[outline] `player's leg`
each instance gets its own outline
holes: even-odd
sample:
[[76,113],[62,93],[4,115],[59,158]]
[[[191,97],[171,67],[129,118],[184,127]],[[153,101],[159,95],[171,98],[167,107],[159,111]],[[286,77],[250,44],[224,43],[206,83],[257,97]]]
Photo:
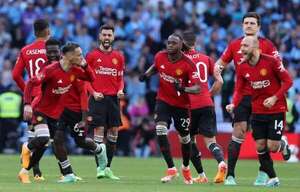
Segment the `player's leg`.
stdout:
[[[242,100],[239,105],[235,108],[234,112],[233,127],[232,138],[230,142],[229,141],[228,152],[228,169],[226,179],[230,180],[235,182],[235,169],[237,161],[239,156],[241,145],[244,141],[246,134],[248,125],[248,121],[250,117],[251,113],[251,97],[249,96],[244,96]],[[226,180],[224,184],[228,183]],[[234,182],[229,182],[232,183]]]
[[255,186],[264,186],[268,180],[270,174],[271,176],[275,173],[274,172],[271,165],[273,162],[270,156],[270,154],[267,148],[268,128],[268,122],[259,115],[254,115],[252,116],[251,125],[253,132],[252,130],[252,135],[256,143],[256,148],[260,165],[259,171],[254,183]]
[[166,172],[166,176],[162,177],[161,180],[164,183],[172,181],[175,178],[179,175],[174,163],[173,159],[171,155],[170,146],[167,135],[168,133],[168,129],[169,123],[171,120],[170,111],[169,113],[170,107],[170,106],[163,102],[158,100],[156,103],[155,109],[155,113],[154,117],[156,124],[155,129],[156,127],[156,131],[157,139],[160,149],[162,155],[166,163],[168,168]]
[[187,184],[192,184],[193,182],[189,165],[189,161],[191,156],[191,140],[189,128],[190,124],[190,118],[188,109],[184,109],[178,108],[173,107],[172,111],[173,113],[172,118],[173,116],[175,127],[179,135],[179,140],[181,144],[182,160],[183,160],[182,167],[182,174],[184,178],[184,183]]
[[197,172],[198,176],[196,178],[192,178],[195,183],[206,183],[208,182],[208,178],[207,178],[203,169],[202,163],[201,160],[201,153],[198,148],[196,138],[197,134],[199,134],[199,122],[200,124],[199,117],[199,110],[192,110],[191,113],[191,124],[190,128],[191,140],[191,161]]
[[48,120],[48,124],[51,130],[51,137],[53,137],[53,147],[56,158],[59,162],[63,176],[58,182],[61,183],[67,183],[76,182],[76,177],[72,169],[72,167],[67,155],[67,151],[65,147],[65,131],[66,127],[60,126],[62,125],[55,120],[49,118]]
[[29,175],[28,171],[40,160],[41,156],[31,156],[31,152],[34,151],[38,153],[40,151],[44,150],[44,148],[47,144],[49,140],[50,136],[50,133],[48,128],[47,121],[43,116],[39,115],[35,116],[35,121],[34,126],[35,136],[30,142],[26,143],[23,144],[22,149],[21,156],[22,164],[22,168],[18,176],[21,182],[24,183],[30,183]]
[[108,162],[105,171],[105,177],[116,180],[119,180],[119,177],[116,177],[113,173],[111,169],[111,165],[114,154],[116,150],[117,144],[118,132],[119,126],[123,125],[122,124],[121,120],[120,105],[119,99],[115,96],[111,96],[106,99],[108,100],[106,109],[108,114],[107,119],[108,120],[107,125],[108,128],[107,133],[106,145]]
[[[97,178],[103,178],[105,175],[105,169],[107,164],[106,147],[103,143],[104,133],[104,128],[106,124],[106,121],[107,115],[105,111],[106,103],[105,104],[106,98],[103,98],[103,99],[99,101],[95,101],[94,97],[90,97],[89,102],[89,118],[91,119],[90,124],[90,128],[94,130],[94,142],[102,146],[105,146],[101,149],[104,151],[105,156],[103,155],[100,156],[95,154],[95,160],[97,167]],[[101,157],[100,159],[98,158]]]

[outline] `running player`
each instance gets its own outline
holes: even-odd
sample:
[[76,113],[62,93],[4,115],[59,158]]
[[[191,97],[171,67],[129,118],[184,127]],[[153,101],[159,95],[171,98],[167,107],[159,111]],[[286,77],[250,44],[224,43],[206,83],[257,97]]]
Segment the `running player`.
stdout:
[[[251,86],[252,92],[252,99],[251,103],[252,107],[252,114],[251,125],[253,130],[252,135],[255,140],[257,153],[261,156],[259,159],[261,167],[268,175],[269,179],[266,183],[266,187],[277,187],[280,183],[273,166],[273,162],[269,153],[282,152],[284,159],[289,158],[290,154],[288,144],[286,140],[282,138],[282,134],[285,127],[285,114],[287,110],[287,107],[285,95],[290,87],[292,86],[292,80],[289,74],[280,61],[272,56],[260,53],[259,44],[257,37],[251,36],[243,37],[241,44],[241,50],[244,60],[240,65],[240,69],[237,74],[237,78],[236,93],[242,92],[247,82]],[[230,112],[241,102],[243,96],[239,94],[235,94],[233,100],[233,106],[227,108]]]
[[[114,40],[114,27],[109,25],[104,25],[100,27],[99,34],[99,39],[100,43],[99,47],[87,54],[86,59],[88,64],[94,71],[96,78],[89,86],[89,91],[91,94],[89,101],[89,116],[92,118],[91,123],[91,127],[94,128],[94,139],[96,143],[103,143],[105,128],[107,129],[106,145],[108,162],[104,163],[98,164],[97,169],[97,178],[109,178],[115,180],[119,180],[120,178],[114,175],[110,168],[113,157],[116,150],[116,144],[118,136],[118,129],[121,124],[120,105],[119,99],[124,96],[124,82],[123,75],[125,68],[125,60],[122,53],[112,48],[112,44]],[[97,157],[95,162],[98,163]]]
[[[64,107],[62,98],[62,95],[67,93],[72,86],[74,81],[78,78],[91,81],[94,79],[93,73],[82,57],[82,51],[78,44],[72,43],[67,43],[62,50],[63,55],[61,60],[59,62],[55,62],[44,68],[40,74],[30,80],[26,86],[24,94],[24,100],[25,104],[24,109],[24,120],[32,120],[32,125],[33,123],[35,137],[29,142],[23,144],[21,157],[22,159],[22,168],[18,176],[22,183],[30,183],[28,172],[33,165],[38,162],[40,157],[31,158],[31,152],[34,151],[36,152],[42,150],[48,142],[50,137],[54,138],[54,144],[56,140],[54,136],[57,128],[57,120],[61,114]],[[65,179],[60,182],[72,182],[77,180],[73,172],[71,166],[64,151],[55,149],[55,154],[61,165]],[[42,86],[42,93],[39,102],[32,104],[31,100],[33,92],[35,86]],[[32,110],[33,107],[34,113]]]
[[[244,96],[242,100],[233,112],[233,128],[232,139],[229,144],[228,149],[228,170],[225,182],[225,185],[236,185],[235,176],[234,170],[237,162],[240,151],[241,145],[244,141],[248,126],[250,116],[251,112],[251,89],[250,84],[246,84],[246,85],[242,91],[238,93]],[[242,21],[242,25],[244,33],[244,36],[253,36],[258,37],[259,41],[259,47],[261,52],[270,55],[274,56],[280,60],[279,54],[276,48],[271,41],[263,37],[259,37],[259,33],[261,20],[260,16],[254,12],[250,12],[245,14]],[[233,60],[235,67],[236,73],[238,72],[240,64],[243,59],[242,54],[240,50],[240,46],[243,36],[230,42],[226,49],[223,53],[221,57],[216,63],[215,70],[221,69],[228,64]],[[268,180],[267,175],[264,170],[260,169],[256,179],[253,185],[262,185]]]
[[[47,59],[45,45],[45,41],[49,38],[50,34],[49,24],[47,20],[41,19],[35,20],[33,25],[34,33],[36,38],[34,42],[22,48],[12,72],[12,76],[18,86],[22,92],[24,92],[25,86],[25,82],[23,78],[23,72],[25,68],[30,79],[33,78],[43,69],[47,62]],[[45,180],[39,167],[39,162],[37,162],[33,168],[34,181],[41,181]],[[40,92],[40,87],[36,87],[33,91],[32,98],[32,102],[34,99],[36,103]],[[32,130],[32,126],[29,121],[29,125],[28,136],[29,142],[34,138],[34,134]],[[32,156],[42,156],[47,147],[40,151],[40,155],[34,152]]]
[[157,53],[154,60],[154,64],[144,74],[140,76],[140,80],[143,81],[155,73],[159,73],[159,87],[157,95],[156,107],[155,111],[156,131],[161,152],[168,166],[167,175],[160,179],[163,182],[169,182],[179,175],[174,163],[170,151],[169,141],[168,140],[167,135],[171,120],[173,119],[175,127],[179,134],[180,139],[183,162],[181,169],[185,184],[192,184],[193,182],[189,166],[189,162],[191,150],[191,141],[189,129],[190,120],[189,113],[189,100],[188,93],[195,94],[199,93],[198,77],[196,69],[192,61],[181,52],[182,46],[182,36],[175,34],[173,34],[168,37],[167,44],[167,51],[161,51]]
[[[216,139],[217,129],[216,122],[216,118],[214,106],[213,102],[211,97],[221,89],[223,82],[222,75],[218,72],[214,72],[214,63],[211,58],[195,50],[196,35],[191,31],[184,31],[183,34],[184,49],[185,53],[194,63],[197,69],[198,74],[200,81],[200,86],[201,92],[198,94],[190,94],[191,120],[191,127],[190,131],[191,133],[192,151],[191,160],[195,167],[199,175],[199,176],[193,180],[198,183],[204,183],[209,182],[203,170],[201,163],[201,158],[200,153],[197,147],[196,140],[196,135],[199,134],[203,135],[205,144],[212,154],[218,163],[218,170],[217,174],[214,179],[214,183],[220,183],[224,182],[226,174],[227,166],[224,160],[224,156],[221,147],[217,144]],[[208,85],[208,79],[209,75],[212,76],[213,74],[215,81],[210,91]]]

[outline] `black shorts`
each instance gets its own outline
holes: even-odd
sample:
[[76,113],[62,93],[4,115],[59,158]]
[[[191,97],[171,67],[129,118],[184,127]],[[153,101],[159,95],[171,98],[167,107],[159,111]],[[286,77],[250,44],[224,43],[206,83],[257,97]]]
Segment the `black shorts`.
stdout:
[[209,138],[213,137],[217,134],[216,117],[215,111],[214,107],[202,107],[204,108],[195,109],[191,110],[191,127],[190,131],[192,136],[195,135],[200,134],[206,137],[210,137]]
[[70,109],[64,109],[64,110],[58,122],[59,130],[64,130],[65,132],[67,128],[70,132],[72,137],[85,137],[87,132],[87,131],[84,126],[80,129],[77,129],[79,128],[74,126],[82,120],[82,113],[69,110]]
[[58,120],[52,118],[40,112],[35,111],[33,114],[32,122],[33,126],[33,130],[35,126],[39,124],[47,124],[50,134],[50,138],[53,139],[56,131],[57,130],[59,129],[58,124]]
[[241,101],[238,106],[234,108],[234,114],[233,123],[238,122],[246,121],[248,122],[250,118],[252,110],[251,103],[251,96],[243,96],[242,100]]
[[163,101],[157,99],[155,109],[155,113],[154,118],[156,123],[159,122],[165,122],[168,124],[168,128],[170,124],[172,119],[173,118],[175,129],[180,133],[186,134],[189,133],[190,121],[190,117],[189,110],[184,108],[175,107],[170,105]]
[[122,125],[121,120],[120,108],[120,104],[119,100],[117,96],[104,96],[104,98],[99,101],[96,101],[92,95],[89,100],[89,115],[92,119],[91,120],[90,126],[91,128],[100,127],[98,126],[109,128],[114,127],[118,127]]
[[277,141],[281,140],[281,136],[282,136],[285,125],[286,125],[285,120],[285,113],[277,113],[275,114],[253,114],[252,116],[251,125],[253,130],[252,135],[255,140],[262,139],[276,140]]

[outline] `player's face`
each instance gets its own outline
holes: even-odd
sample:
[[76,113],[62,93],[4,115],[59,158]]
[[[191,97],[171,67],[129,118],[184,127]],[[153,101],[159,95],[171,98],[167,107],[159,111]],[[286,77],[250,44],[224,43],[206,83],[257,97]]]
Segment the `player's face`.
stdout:
[[80,65],[81,61],[82,63],[83,58],[82,51],[80,47],[79,47],[74,50],[74,51],[66,53],[66,55],[65,56],[70,63],[76,65]]
[[260,27],[257,22],[257,19],[253,17],[248,17],[244,19],[243,24],[243,30],[245,35],[250,35],[248,36],[256,35],[258,32],[260,28]]
[[169,36],[169,37],[167,41],[167,50],[169,54],[174,54],[179,52],[182,48],[182,42],[179,37],[173,35]]
[[60,58],[60,49],[58,45],[50,45],[46,46],[46,52],[47,58],[50,63],[54,61],[58,61]]
[[100,32],[99,37],[99,39],[101,44],[105,49],[109,49],[111,47],[114,40],[114,34],[112,30],[110,29],[104,29]]
[[243,57],[245,60],[249,60],[253,55],[253,49],[254,51],[253,42],[250,38],[244,38],[241,43],[241,45],[240,49],[243,55]]

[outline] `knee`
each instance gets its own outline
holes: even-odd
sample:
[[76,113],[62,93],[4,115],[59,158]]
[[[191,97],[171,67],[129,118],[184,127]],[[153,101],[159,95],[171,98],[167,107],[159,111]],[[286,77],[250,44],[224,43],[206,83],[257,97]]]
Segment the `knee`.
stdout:
[[263,151],[264,151],[267,147],[266,143],[262,142],[256,142],[256,149],[258,152]]
[[75,138],[75,142],[78,147],[83,148],[85,147],[85,139],[83,138]]
[[234,124],[233,136],[239,140],[240,141],[244,141],[247,129],[247,123],[243,122],[239,122]]
[[62,145],[64,142],[64,132],[60,131],[56,131],[54,138],[54,145]]
[[188,135],[179,135],[179,139],[181,144],[187,144],[191,142],[191,139],[190,134],[186,134]]
[[46,136],[41,136],[43,137],[39,137],[37,138],[39,142],[41,148],[46,147],[46,146],[48,143],[50,139],[50,137]]
[[275,143],[268,143],[267,146],[269,151],[275,153],[273,152],[277,152],[279,148],[279,144]]

